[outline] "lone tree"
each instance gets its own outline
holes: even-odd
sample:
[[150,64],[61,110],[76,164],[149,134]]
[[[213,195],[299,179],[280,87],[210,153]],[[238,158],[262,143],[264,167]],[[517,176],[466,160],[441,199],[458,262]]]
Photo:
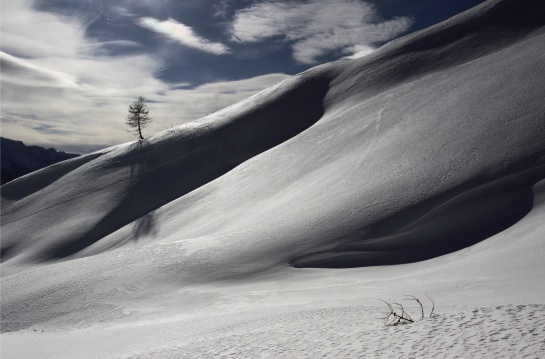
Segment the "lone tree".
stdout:
[[142,128],[145,128],[153,119],[148,115],[150,110],[147,110],[144,97],[141,96],[129,106],[128,114],[126,120],[126,124],[134,129],[126,131],[134,133],[138,135],[140,139],[144,139],[142,135]]

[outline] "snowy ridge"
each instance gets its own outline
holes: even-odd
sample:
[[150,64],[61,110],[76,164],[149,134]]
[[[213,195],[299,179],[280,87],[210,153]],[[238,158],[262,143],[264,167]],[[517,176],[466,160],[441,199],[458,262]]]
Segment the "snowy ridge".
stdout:
[[[236,333],[260,332],[254,325],[268,316],[274,328],[292,328],[295,333],[313,320],[282,320],[285,312],[298,319],[321,307],[332,319],[317,336],[337,333],[338,307],[351,312],[362,306],[377,305],[376,299],[428,292],[441,305],[455,305],[456,311],[441,318],[443,327],[423,321],[413,330],[450,330],[465,306],[479,306],[488,318],[491,305],[537,304],[519,308],[534,326],[544,321],[531,316],[542,311],[545,294],[543,259],[545,255],[545,79],[545,11],[538,1],[491,0],[446,22],[389,43],[371,55],[355,60],[341,60],[306,71],[246,100],[200,120],[158,134],[144,141],[120,145],[48,168],[2,187],[2,331],[10,349],[39,338],[32,330],[45,330],[50,357],[61,357],[83,346],[88,357],[162,357],[166,356],[227,357],[232,351],[204,354],[194,331],[208,335],[223,326],[235,329],[211,339],[217,349],[238,338]],[[519,307],[509,306],[497,313],[501,319],[484,328],[492,333],[505,322],[522,320],[510,314]],[[333,343],[318,351],[333,357],[353,357],[349,347],[328,352]],[[364,332],[345,333],[350,341],[365,341],[376,327]],[[543,348],[538,340],[526,342],[525,353],[537,355]],[[257,356],[254,347],[236,353],[240,358]],[[100,349],[84,343],[91,337],[104,344]],[[282,346],[280,336],[270,335],[272,347]],[[357,346],[356,353],[379,353]],[[317,357],[310,349],[297,357]],[[380,332],[371,342],[385,339]]]
[[[70,256],[99,240],[104,236],[216,178],[253,156],[290,138],[316,122],[323,113],[322,102],[328,87],[327,78],[308,79],[295,77],[259,94],[244,102],[219,112],[212,117],[170,130],[143,141],[119,146],[88,155],[83,159],[55,167],[22,181],[7,185],[2,188],[2,209],[5,239],[2,244],[4,253],[12,257],[19,247],[29,254],[36,243],[39,247],[32,257],[39,261]],[[34,223],[33,228],[44,226],[55,226],[55,243],[49,243],[49,248],[45,252],[41,245],[44,241],[43,233],[37,234],[38,240],[27,231],[21,231],[20,225],[27,226],[24,219]],[[74,228],[67,224],[64,230],[59,230],[67,221],[72,223],[73,219],[65,216],[49,217],[47,224],[36,222],[34,216],[42,217],[48,211],[70,213],[79,218],[84,217],[88,225],[79,224],[78,233],[74,235]],[[92,198],[81,205],[87,207],[73,213],[74,199]],[[278,118],[294,119],[279,126]],[[52,183],[47,177],[54,177],[56,181]],[[88,181],[95,177],[100,181]],[[52,203],[51,198],[60,198]],[[67,187],[67,183],[78,183]],[[286,99],[278,102],[279,97]]]

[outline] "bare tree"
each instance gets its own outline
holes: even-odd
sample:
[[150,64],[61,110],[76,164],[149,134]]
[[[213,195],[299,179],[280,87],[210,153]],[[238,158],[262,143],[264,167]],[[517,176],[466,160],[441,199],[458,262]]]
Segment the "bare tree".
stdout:
[[153,120],[149,115],[149,110],[147,110],[144,97],[141,96],[129,106],[128,114],[126,120],[126,124],[130,127],[135,129],[126,131],[134,133],[138,135],[140,139],[143,139],[142,132],[142,128],[144,128]]

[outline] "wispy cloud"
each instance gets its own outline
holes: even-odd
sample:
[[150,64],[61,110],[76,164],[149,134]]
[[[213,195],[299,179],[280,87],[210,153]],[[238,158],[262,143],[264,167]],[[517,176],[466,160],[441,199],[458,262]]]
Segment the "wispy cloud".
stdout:
[[2,2],[2,13],[0,38],[3,51],[15,56],[27,58],[54,56],[71,57],[75,55],[78,50],[78,45],[84,41],[83,29],[80,23],[67,18],[47,13],[33,11],[33,0],[19,0]]
[[0,65],[2,69],[2,82],[23,86],[60,87],[68,87],[72,88],[76,86],[74,77],[62,72],[40,67],[32,64],[24,60],[0,51]]
[[352,59],[360,58],[373,52],[375,50],[371,47],[362,45],[356,45],[345,49],[345,53],[349,55],[350,56],[346,56],[347,58]]
[[312,64],[317,62],[317,58],[332,51],[338,51],[346,53],[353,49],[364,47],[368,49],[377,43],[389,40],[407,30],[411,23],[411,19],[406,17],[397,18],[387,21],[382,21],[373,6],[363,2],[352,0],[323,0],[293,1],[262,1],[237,12],[230,28],[232,40],[242,42],[257,42],[268,40],[288,41],[292,44],[293,56],[298,62],[305,64]]
[[162,21],[149,17],[142,17],[137,22],[138,25],[147,29],[163,35],[184,45],[190,47],[203,51],[218,55],[229,53],[229,48],[222,43],[212,42],[196,34],[192,28],[176,21],[172,19]]
[[150,104],[150,114],[152,110],[159,117],[178,121],[175,125],[197,119],[217,111],[251,96],[258,92],[271,86],[289,77],[287,74],[274,73],[236,81],[220,81],[206,84],[190,89],[179,88],[181,86],[173,86],[161,96],[153,97],[160,103]]
[[216,0],[212,6],[215,12],[214,12],[213,16],[215,17],[226,18],[231,10],[234,0]]

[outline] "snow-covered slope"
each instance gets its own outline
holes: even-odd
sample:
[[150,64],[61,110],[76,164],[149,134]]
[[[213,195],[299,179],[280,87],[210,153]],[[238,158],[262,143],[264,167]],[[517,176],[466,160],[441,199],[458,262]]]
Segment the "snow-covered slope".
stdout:
[[[2,330],[73,330],[71,340],[46,337],[53,354],[77,347],[86,336],[105,344],[89,357],[152,352],[163,358],[164,350],[192,328],[201,334],[238,320],[273,315],[272,322],[282,325],[281,313],[327,306],[329,314],[339,307],[371,302],[381,296],[427,292],[444,305],[480,305],[544,303],[545,241],[545,11],[539,1],[496,0],[487,2],[444,23],[397,40],[361,59],[337,61],[306,71],[244,101],[198,121],[163,132],[141,142],[120,145],[50,167],[2,187]],[[3,336],[11,349],[40,337],[25,331]],[[117,339],[109,339],[99,328],[109,328]]]

